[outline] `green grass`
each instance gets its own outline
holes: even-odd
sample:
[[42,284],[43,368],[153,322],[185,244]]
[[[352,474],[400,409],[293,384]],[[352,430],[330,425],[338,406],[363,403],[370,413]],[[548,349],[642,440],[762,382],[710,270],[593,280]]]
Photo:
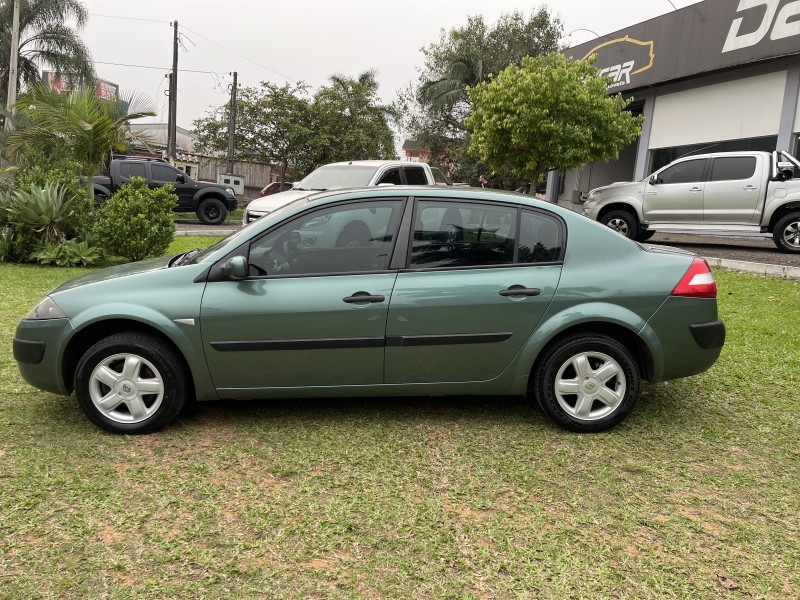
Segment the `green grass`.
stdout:
[[[162,433],[140,437],[106,435],[83,418],[74,400],[37,391],[21,381],[10,353],[15,323],[49,288],[80,271],[0,264],[0,475],[0,598],[220,598],[524,598],[711,598],[726,597],[787,598],[800,596],[800,399],[800,355],[796,339],[800,292],[799,284],[719,271],[720,311],[728,326],[728,340],[719,362],[711,371],[693,378],[645,387],[634,413],[611,433],[578,436],[557,429],[529,402],[496,398],[307,400],[203,404]],[[182,238],[183,250],[203,244]]]

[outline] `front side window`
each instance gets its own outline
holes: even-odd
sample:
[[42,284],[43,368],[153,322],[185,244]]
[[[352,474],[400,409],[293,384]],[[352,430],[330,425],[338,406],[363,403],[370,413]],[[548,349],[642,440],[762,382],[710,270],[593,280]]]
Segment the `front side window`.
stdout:
[[414,268],[473,267],[509,264],[513,263],[516,238],[516,208],[476,203],[419,201],[416,211],[410,266]]
[[383,184],[401,185],[402,182],[401,179],[399,167],[388,171],[382,176],[377,183],[378,185]]
[[153,164],[151,167],[152,176],[154,181],[170,183],[176,183],[180,174],[179,171],[164,165]]
[[403,200],[385,200],[338,205],[319,209],[279,226],[251,244],[249,255],[250,275],[255,276],[274,276],[369,272],[387,270],[395,242],[403,205]]
[[706,159],[692,160],[684,161],[667,168],[657,175],[657,183],[662,184],[677,184],[701,182],[707,161]]

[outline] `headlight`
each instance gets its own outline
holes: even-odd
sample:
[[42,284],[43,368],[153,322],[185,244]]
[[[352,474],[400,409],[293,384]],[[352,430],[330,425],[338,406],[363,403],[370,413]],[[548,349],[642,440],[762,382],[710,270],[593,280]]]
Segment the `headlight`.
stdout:
[[226,188],[226,191],[231,194],[231,195],[235,197],[236,196],[235,191],[231,188]]
[[53,319],[66,318],[65,314],[57,305],[50,296],[47,296],[36,305],[24,318],[26,320],[36,320]]

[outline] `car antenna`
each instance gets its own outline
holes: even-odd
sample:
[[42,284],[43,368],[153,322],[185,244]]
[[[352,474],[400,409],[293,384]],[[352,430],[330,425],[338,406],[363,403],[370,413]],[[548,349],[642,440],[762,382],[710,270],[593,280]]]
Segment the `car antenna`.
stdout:
[[719,145],[719,143],[715,143],[699,149],[689,152],[677,157],[677,158],[673,160],[677,160],[686,156],[688,156]]

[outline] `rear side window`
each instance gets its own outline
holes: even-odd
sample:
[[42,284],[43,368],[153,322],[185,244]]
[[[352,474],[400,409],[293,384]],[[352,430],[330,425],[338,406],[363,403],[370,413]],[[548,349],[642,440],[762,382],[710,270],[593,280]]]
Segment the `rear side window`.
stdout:
[[401,185],[401,180],[400,173],[399,169],[392,169],[383,175],[377,183],[378,185],[382,184],[386,184]]
[[659,174],[657,182],[660,184],[675,184],[701,182],[707,161],[706,159],[684,161],[667,168]]
[[404,167],[404,171],[406,176],[406,181],[408,185],[427,185],[428,181],[424,169],[421,167]]
[[125,179],[129,179],[133,177],[141,177],[146,178],[146,168],[143,163],[129,162],[121,162],[119,167],[120,171],[120,176]]
[[755,157],[743,157],[731,157],[715,158],[713,162],[710,181],[744,180],[752,178],[755,172],[757,162]]
[[516,208],[475,203],[420,201],[417,207],[410,264],[412,268],[475,267],[510,264],[514,262],[514,252],[516,241]]
[[563,231],[558,220],[548,215],[536,212],[523,211],[521,218],[518,257],[516,262],[523,263],[555,262],[561,259],[563,243]]

